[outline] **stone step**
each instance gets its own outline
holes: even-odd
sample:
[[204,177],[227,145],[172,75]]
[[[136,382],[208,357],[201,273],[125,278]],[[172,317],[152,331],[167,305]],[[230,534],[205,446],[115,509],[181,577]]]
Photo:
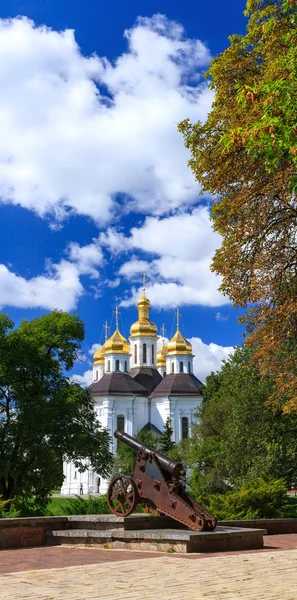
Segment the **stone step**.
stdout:
[[211,552],[258,549],[263,547],[263,537],[266,533],[266,530],[221,527],[217,527],[213,532],[196,532],[192,530],[169,529],[125,530],[120,528],[107,530],[81,529],[75,529],[47,532],[47,544],[78,545],[90,546],[95,545],[108,549],[119,549],[182,553],[199,552]]
[[87,530],[98,530],[103,531],[113,529],[124,529],[124,518],[117,517],[114,515],[85,515],[81,516],[68,516],[69,530],[75,529],[76,530],[80,529]]

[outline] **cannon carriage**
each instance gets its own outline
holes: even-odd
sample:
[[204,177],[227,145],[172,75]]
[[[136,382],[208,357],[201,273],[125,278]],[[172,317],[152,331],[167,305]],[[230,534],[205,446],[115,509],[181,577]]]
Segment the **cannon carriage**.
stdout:
[[116,438],[134,449],[137,453],[136,462],[133,476],[119,475],[113,478],[108,489],[108,503],[111,510],[115,515],[122,517],[130,515],[140,503],[144,503],[153,509],[197,531],[211,531],[217,526],[215,517],[187,493],[184,484],[179,480],[184,472],[182,463],[174,460],[159,452],[155,449],[142,443],[128,434],[117,430],[113,433]]

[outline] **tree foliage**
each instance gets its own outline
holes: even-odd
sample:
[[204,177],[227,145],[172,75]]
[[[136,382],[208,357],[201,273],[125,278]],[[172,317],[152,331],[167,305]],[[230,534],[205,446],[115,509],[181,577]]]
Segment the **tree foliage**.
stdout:
[[[131,476],[133,475],[136,459],[137,454],[135,450],[123,442],[119,441],[116,455],[114,459],[113,466],[113,476],[120,474]],[[147,446],[150,446],[157,449],[159,443],[160,437],[156,436],[152,431],[141,430],[135,438]]]
[[88,391],[75,383],[71,383],[65,374],[73,365],[78,356],[84,333],[83,322],[77,316],[57,311],[30,321],[24,321],[14,330],[12,321],[4,314],[0,315],[0,497],[7,502],[8,509],[12,500],[24,513],[33,510],[41,510],[46,504],[50,490],[61,483],[61,466],[64,455],[73,461],[78,469],[84,470],[87,459],[98,473],[107,475],[110,467],[109,436],[106,430],[102,430],[96,419],[92,399]]
[[[142,430],[137,434],[136,438],[145,445],[152,447],[158,451],[171,456],[174,449],[175,445],[171,438],[173,431],[171,427],[170,418],[168,418],[164,425],[163,431],[161,435],[157,435],[148,430]],[[113,465],[113,474],[116,475],[120,473],[131,476],[133,475],[136,459],[136,451],[124,443],[119,441],[117,451]]]
[[297,371],[296,367],[297,349],[297,239],[296,235],[297,213],[296,195],[297,191],[297,0],[248,0],[246,14],[249,18],[246,36],[233,35],[230,39],[230,47],[213,60],[207,75],[215,95],[212,108],[205,123],[191,124],[187,119],[178,126],[191,153],[190,165],[197,179],[215,198],[212,213],[215,230],[222,235],[222,245],[214,257],[213,268],[222,278],[221,291],[230,297],[234,305],[248,308],[244,321],[247,325],[248,343],[256,349],[255,356],[264,375],[273,376],[275,384],[272,400],[278,405],[282,402],[284,410],[289,412],[297,408]]
[[288,484],[297,478],[297,416],[285,414],[281,411],[273,411],[267,400],[272,392],[273,384],[268,378],[262,378],[251,357],[251,351],[247,348],[238,348],[233,356],[223,364],[220,372],[211,374],[206,381],[203,406],[200,415],[201,423],[193,428],[190,458],[192,469],[190,484],[194,496],[203,499],[213,493],[224,493],[239,488],[247,483],[263,477],[269,480],[281,479]]
[[171,451],[174,446],[174,442],[172,440],[173,429],[171,426],[171,422],[170,417],[168,417],[164,425],[163,431],[159,439],[158,444],[158,448],[162,453],[166,455]]

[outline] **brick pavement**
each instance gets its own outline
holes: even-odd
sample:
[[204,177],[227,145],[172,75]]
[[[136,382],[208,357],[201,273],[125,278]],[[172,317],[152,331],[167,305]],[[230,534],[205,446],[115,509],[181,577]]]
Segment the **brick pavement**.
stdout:
[[209,600],[249,600],[253,599],[278,600],[297,600],[297,534],[264,537],[265,549],[251,552],[189,555],[134,552],[75,547],[47,547],[0,551],[0,600],[100,600],[197,600],[205,598]]
[[106,563],[13,573],[0,576],[0,600],[164,600],[262,600],[297,600],[297,549],[293,550],[226,555],[222,554],[212,558],[203,557],[197,561],[193,560],[189,561],[179,556],[175,557],[167,555],[157,556],[151,554],[151,558],[107,562]]
[[[159,553],[116,550],[104,550],[92,547],[87,548],[74,546],[69,547],[63,546],[56,546],[52,547],[40,547],[1,551],[0,554],[0,574],[22,571],[68,567],[119,561],[146,559],[165,555],[163,553]],[[297,534],[286,535],[264,536],[265,551],[297,549]],[[184,555],[176,554],[171,554],[171,558],[199,559],[204,558],[218,557],[218,553],[214,554],[188,554]],[[226,555],[235,555],[235,551],[230,553],[219,553]],[[240,554],[248,554],[252,551],[241,551]],[[251,552],[263,553],[263,550],[256,550]]]

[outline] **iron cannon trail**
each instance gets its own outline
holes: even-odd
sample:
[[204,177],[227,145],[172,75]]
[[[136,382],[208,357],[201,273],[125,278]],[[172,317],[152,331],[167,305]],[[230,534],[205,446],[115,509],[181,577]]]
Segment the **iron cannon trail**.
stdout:
[[128,516],[134,511],[139,503],[144,503],[156,510],[197,531],[213,530],[216,526],[216,521],[215,517],[187,493],[184,485],[179,479],[184,472],[182,463],[174,460],[159,452],[152,447],[147,446],[128,434],[115,430],[114,435],[115,437],[135,450],[137,455],[133,476],[118,475],[111,481],[108,490],[108,503],[111,510],[116,516]]

